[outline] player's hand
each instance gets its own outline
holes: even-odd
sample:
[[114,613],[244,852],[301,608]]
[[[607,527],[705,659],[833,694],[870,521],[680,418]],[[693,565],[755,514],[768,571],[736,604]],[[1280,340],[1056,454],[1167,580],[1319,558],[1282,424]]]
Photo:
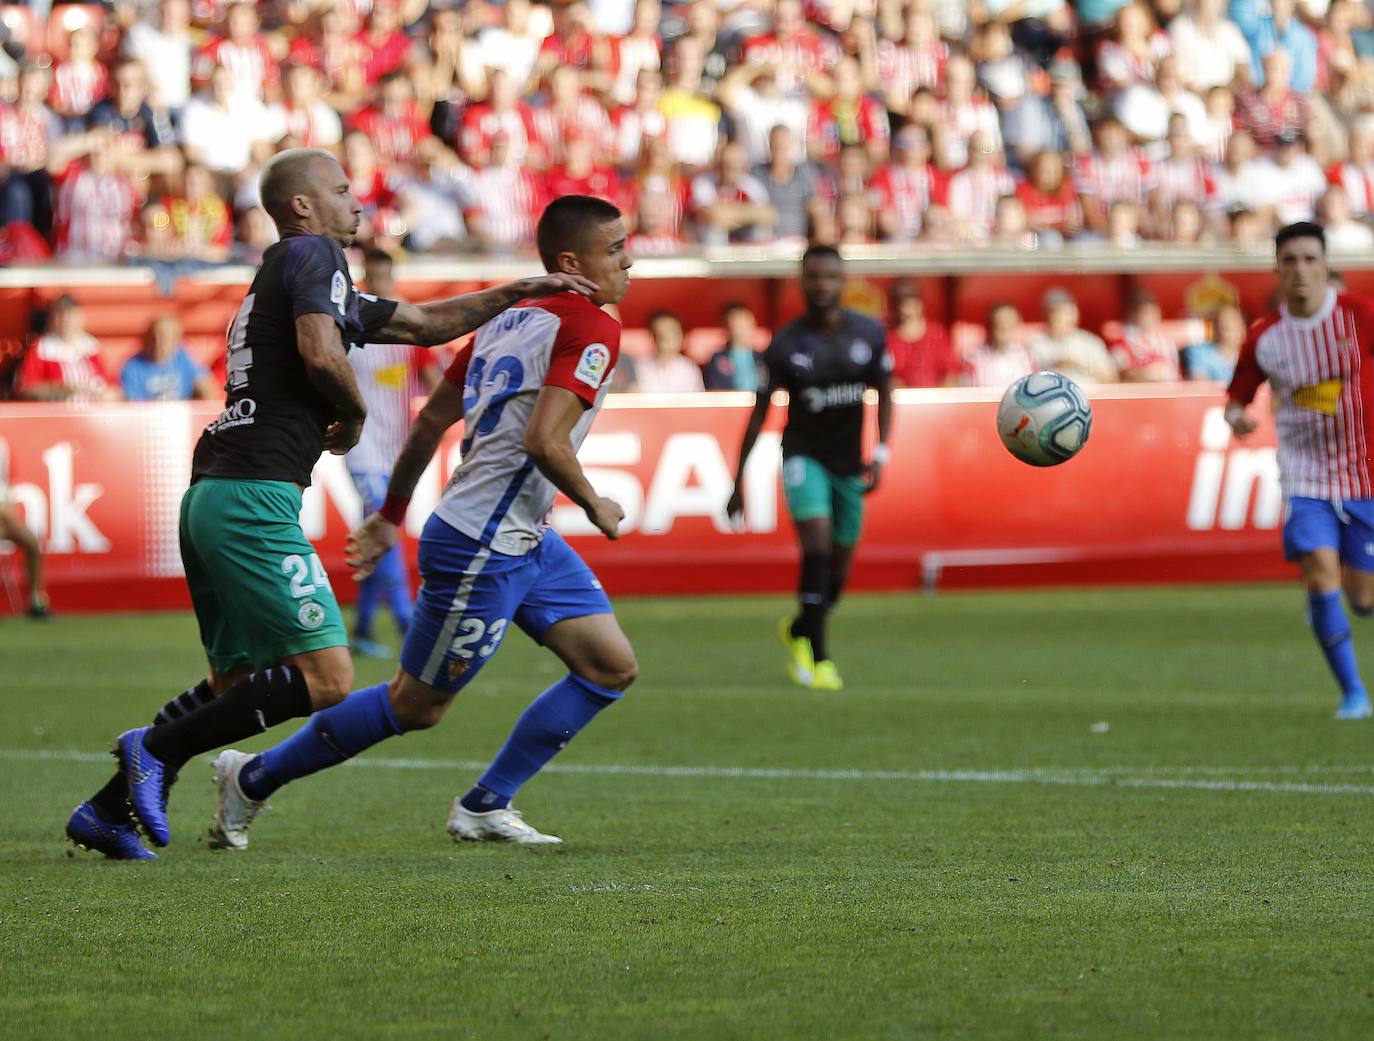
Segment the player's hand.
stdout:
[[359,442],[363,429],[364,419],[356,420],[337,420],[331,423],[326,427],[324,439],[325,447],[334,455],[344,455]]
[[876,491],[880,484],[883,470],[883,464],[876,461],[871,462],[864,468],[863,475],[864,485],[862,494],[867,495]]
[[1246,410],[1234,410],[1227,413],[1225,417],[1233,432],[1237,438],[1242,439],[1246,437],[1258,428],[1259,424]]
[[561,272],[521,280],[522,295],[528,297],[540,297],[570,290],[586,297],[593,297],[600,289],[598,284],[580,275]]
[[613,500],[603,497],[598,497],[592,501],[585,511],[589,520],[610,540],[616,540],[619,536],[618,526],[624,519],[624,512],[620,505]]
[[368,516],[361,525],[348,536],[346,544],[346,562],[354,571],[354,580],[360,582],[371,576],[377,563],[397,543],[399,528],[376,512]]
[[742,489],[737,485],[732,491],[725,508],[727,518],[737,527],[741,527],[743,522],[743,514],[744,506]]

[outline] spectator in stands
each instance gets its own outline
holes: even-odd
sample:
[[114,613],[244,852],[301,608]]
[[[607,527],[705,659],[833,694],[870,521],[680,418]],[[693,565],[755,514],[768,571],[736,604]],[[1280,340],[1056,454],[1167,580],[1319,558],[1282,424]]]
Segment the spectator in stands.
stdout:
[[148,103],[148,82],[146,69],[138,59],[125,58],[116,63],[113,76],[114,94],[93,107],[88,118],[90,128],[107,128],[115,134],[121,169],[132,176],[142,178],[153,174],[172,175],[180,169],[181,158],[173,146],[174,137],[170,121],[164,112],[158,115]]
[[1149,207],[1152,226],[1160,229],[1168,227],[1170,215],[1177,204],[1185,201],[1200,207],[1213,205],[1216,192],[1215,183],[1209,168],[1198,153],[1198,147],[1190,132],[1187,118],[1179,112],[1169,118],[1167,142],[1168,154],[1153,165],[1152,172],[1152,187],[1149,196]]
[[193,359],[185,346],[181,322],[172,314],[163,314],[153,319],[149,327],[145,344],[142,350],[128,359],[121,371],[120,378],[125,397],[131,401],[181,401],[193,398],[212,400],[220,396],[219,391],[205,366]]
[[326,91],[326,98],[338,112],[350,111],[355,108],[367,89],[362,52],[355,38],[357,26],[356,13],[351,4],[326,5],[313,13],[307,32],[297,36],[290,44],[287,57],[292,64],[308,64],[319,72]]
[[1374,123],[1365,115],[1351,127],[1348,138],[1348,155],[1345,161],[1331,165],[1327,171],[1327,178],[1330,183],[1343,189],[1346,195],[1349,213],[1359,219],[1366,220],[1374,216]]
[[120,400],[122,394],[109,378],[102,361],[98,343],[84,328],[84,314],[73,297],[63,294],[54,301],[48,312],[47,331],[31,346],[22,363],[16,383],[16,397],[21,400],[91,402]]
[[651,137],[662,141],[667,131],[667,124],[660,109],[660,101],[662,94],[662,75],[659,69],[641,69],[636,79],[635,93],[631,103],[617,108],[611,113],[614,137],[614,163],[624,169],[633,168],[638,162],[644,142]]
[[812,157],[824,161],[832,161],[838,156],[840,148],[850,145],[863,146],[868,152],[871,163],[876,166],[887,160],[890,134],[887,114],[882,105],[864,91],[862,72],[857,58],[846,56],[837,63],[833,74],[834,95],[813,102],[807,129],[807,145]]
[[213,175],[203,166],[190,162],[181,176],[179,190],[169,192],[146,204],[141,214],[141,241],[138,245],[140,258],[152,264],[164,296],[171,296],[174,279],[208,266],[225,263],[229,258],[233,234],[233,224],[229,207],[215,190]]
[[124,38],[124,53],[141,61],[151,82],[150,101],[155,110],[167,110],[174,122],[178,120],[190,96],[191,73],[194,44],[190,31],[190,0],[163,0],[156,7],[156,24],[142,19],[130,27]]
[[1210,339],[1206,342],[1186,347],[1181,351],[1181,366],[1185,378],[1189,380],[1209,380],[1225,384],[1230,382],[1240,351],[1247,336],[1247,324],[1244,314],[1236,303],[1228,303],[1219,307],[1211,317]]
[[1003,163],[1001,155],[991,137],[980,130],[970,138],[968,149],[968,164],[951,178],[948,190],[948,206],[959,221],[961,236],[972,243],[985,242],[990,236],[995,221],[997,200],[1015,191],[1015,181]]
[[377,82],[377,100],[356,113],[351,120],[351,128],[363,131],[372,141],[379,158],[384,165],[403,168],[414,161],[416,149],[432,136],[427,119],[415,97],[408,74],[397,70],[385,72]]
[[532,109],[532,116],[538,143],[538,161],[547,165],[557,165],[563,161],[563,145],[573,133],[580,133],[591,140],[598,163],[612,158],[615,145],[613,128],[606,110],[594,96],[584,90],[585,74],[573,66],[559,66],[548,75],[549,92],[546,103]]
[[1190,90],[1202,94],[1216,86],[1230,85],[1237,77],[1248,78],[1251,58],[1249,46],[1237,25],[1226,17],[1227,0],[1186,0],[1183,11],[1169,22],[1168,29],[1172,51],[1185,84]]
[[900,387],[930,387],[953,386],[958,382],[960,367],[944,325],[927,318],[919,284],[914,279],[903,278],[893,281],[889,291],[887,350],[892,362],[894,385]]
[[272,123],[271,138],[290,140],[291,147],[334,148],[342,140],[342,125],[339,115],[322,96],[321,76],[317,69],[307,64],[292,64],[286,68],[282,101],[268,106],[268,115]]
[[1105,243],[1113,249],[1127,251],[1137,249],[1141,242],[1142,208],[1132,200],[1120,199],[1113,203],[1109,212]]
[[1162,328],[1163,320],[1162,311],[1156,297],[1146,290],[1135,294],[1129,302],[1126,320],[1119,338],[1111,347],[1111,356],[1117,367],[1122,382],[1174,382],[1180,378],[1179,352],[1177,344]]
[[757,322],[753,312],[741,302],[726,303],[721,313],[726,335],[725,344],[709,358],[703,370],[705,390],[730,390],[755,391],[759,385],[764,353],[756,348]]
[[1079,311],[1076,301],[1066,290],[1055,287],[1043,296],[1042,307],[1046,326],[1044,331],[1033,339],[1028,345],[1035,368],[1056,371],[1072,379],[1089,384],[1113,383],[1118,381],[1117,368],[1101,338],[1078,327]]
[[668,85],[664,90],[660,108],[667,123],[666,140],[672,159],[686,167],[707,167],[716,154],[721,111],[718,105],[702,93],[704,56],[701,43],[696,37],[686,36],[676,41],[668,58]]
[[704,390],[702,372],[683,352],[685,336],[681,318],[669,311],[657,311],[648,319],[648,328],[654,341],[655,353],[647,358],[639,359],[636,364],[636,389],[641,392],[656,393],[689,393]]
[[1295,15],[1296,0],[1271,0],[1268,15],[1262,15],[1258,4],[1233,4],[1229,13],[1246,37],[1251,51],[1251,80],[1258,85],[1267,85],[1275,70],[1268,60],[1273,53],[1284,53],[1288,60],[1284,66],[1285,82],[1291,77],[1292,88],[1303,95],[1311,92],[1317,79],[1317,41],[1315,36]]
[[675,227],[672,201],[665,193],[647,191],[638,193],[634,208],[634,229],[627,241],[627,252],[633,257],[666,256],[681,253],[684,247],[684,239]]
[[21,221],[33,226],[43,235],[51,234],[53,221],[52,189],[47,168],[63,130],[61,121],[48,105],[46,99],[50,86],[50,72],[43,66],[28,64],[21,68],[18,78],[17,95],[12,105],[0,100],[0,226]]
[[1235,129],[1234,108],[1234,96],[1229,86],[1216,86],[1208,91],[1204,102],[1207,114],[1206,137],[1199,143],[1202,157],[1209,163],[1219,163],[1224,161],[1228,144]]
[[1163,226],[1164,237],[1171,245],[1196,247],[1203,242],[1205,231],[1201,210],[1197,204],[1189,200],[1180,200],[1169,211],[1166,222]]
[[1032,250],[1039,247],[1039,240],[1037,234],[1029,228],[1025,209],[1019,197],[1013,193],[999,197],[996,203],[993,228],[988,240],[989,245],[999,248],[1025,250]]
[[613,102],[623,105],[631,103],[636,95],[638,75],[645,70],[659,71],[662,63],[662,43],[658,34],[662,11],[661,0],[633,0],[632,21],[625,35],[611,34],[609,41],[609,62],[612,78],[610,93]]
[[447,253],[465,249],[470,245],[462,214],[472,206],[472,172],[434,138],[429,138],[417,152],[414,170],[401,178],[396,188],[394,201],[407,232],[406,247],[420,253],[436,252]]
[[893,138],[893,158],[874,173],[872,180],[879,238],[894,242],[912,242],[919,234],[923,216],[934,196],[934,181],[929,164],[930,140],[925,128],[911,124],[899,131]]
[[877,41],[876,53],[877,77],[888,111],[904,116],[910,116],[907,107],[914,91],[921,87],[937,89],[943,81],[944,69],[950,55],[950,48],[941,38],[934,14],[929,8],[917,3],[908,3],[904,20],[897,19],[897,4],[878,5],[879,29],[883,36]]
[[231,249],[231,261],[248,266],[257,266],[261,261],[265,249],[278,240],[275,225],[265,211],[259,205],[245,210],[240,214],[236,224],[235,240]]
[[1374,231],[1366,224],[1350,218],[1348,198],[1344,190],[1336,186],[1331,186],[1325,190],[1318,200],[1315,217],[1325,230],[1328,249],[1334,250],[1368,250],[1374,248]]
[[1294,87],[1291,81],[1292,61],[1286,50],[1274,49],[1263,58],[1264,74],[1261,86],[1239,92],[1236,99],[1236,126],[1250,133],[1259,147],[1265,149],[1271,147],[1282,134],[1305,131],[1311,117],[1311,106],[1308,98]]
[[763,187],[774,213],[773,239],[804,241],[807,232],[811,204],[814,199],[820,175],[815,165],[808,159],[796,162],[797,150],[792,130],[787,125],[779,124],[773,127],[769,135],[769,159],[754,169],[753,176]]
[[1176,59],[1166,56],[1160,60],[1153,82],[1133,84],[1117,96],[1114,106],[1115,115],[1123,125],[1145,148],[1151,159],[1161,155],[1171,120],[1181,116],[1185,121],[1190,137],[1197,142],[1206,140],[1208,133],[1207,113],[1204,101],[1184,86]]
[[563,162],[547,171],[544,177],[544,199],[549,200],[568,194],[589,195],[604,199],[622,209],[627,208],[624,191],[619,174],[611,165],[598,165],[593,141],[589,136],[571,127],[563,143]]
[[1014,305],[1005,302],[992,305],[987,316],[987,334],[985,342],[971,352],[966,360],[960,382],[967,386],[984,387],[1004,387],[1033,371],[1031,356],[1022,338],[1021,316]]
[[748,172],[747,155],[742,145],[736,142],[728,142],[721,151],[718,171],[702,173],[693,180],[691,204],[698,242],[709,245],[761,241],[771,236],[776,217],[766,187]]
[[363,77],[367,85],[379,84],[386,76],[403,71],[411,46],[410,40],[401,26],[396,4],[389,2],[372,3],[367,13],[365,26],[353,37],[362,63]]
[[1262,182],[1269,186],[1276,219],[1280,225],[1311,220],[1315,212],[1316,201],[1327,187],[1327,180],[1320,165],[1307,153],[1304,134],[1294,131],[1286,131],[1277,137],[1274,157],[1259,160]]
[[[556,68],[571,68],[588,72],[603,79],[604,65],[606,59],[604,40],[592,23],[589,9],[584,0],[559,0],[553,7],[552,31],[542,42],[538,59],[537,69],[541,78],[546,77]],[[608,85],[608,78],[605,82],[588,83],[591,88],[600,89]]]
[[1149,7],[1138,0],[1119,7],[1115,15],[1112,33],[1098,44],[1096,56],[1099,88],[1109,94],[1124,90],[1134,84],[1153,82],[1157,64],[1169,51],[1169,38],[1158,29]]
[[1076,157],[1077,167],[1076,189],[1081,200],[1086,228],[1099,235],[1106,235],[1108,213],[1115,202],[1123,200],[1142,205],[1151,186],[1150,164],[1130,143],[1128,133],[1118,120],[1109,116],[1095,127],[1096,150],[1094,154]]
[[488,76],[489,90],[487,100],[469,105],[463,114],[459,134],[459,150],[465,162],[471,167],[480,168],[491,164],[491,142],[499,135],[505,137],[507,161],[543,165],[532,109],[519,95],[519,86],[502,69],[493,69]]
[[188,157],[227,177],[239,174],[249,165],[255,147],[268,139],[272,122],[265,108],[252,92],[235,92],[235,81],[230,71],[223,65],[215,65],[209,74],[208,87],[192,96],[187,103],[180,129],[181,142]]
[[1016,194],[1022,202],[1028,227],[1037,235],[1042,246],[1053,247],[1079,234],[1083,224],[1082,208],[1072,181],[1067,175],[1062,155],[1055,151],[1043,151],[1035,155],[1030,164],[1027,180],[1016,187]]
[[983,131],[985,143],[998,150],[1002,147],[998,111],[977,89],[974,65],[965,57],[956,55],[947,62],[944,95],[939,104],[939,120],[950,131],[944,145],[948,151],[946,159],[957,167],[968,162],[968,143],[976,132]]
[[482,28],[476,37],[479,51],[487,68],[500,71],[512,86],[516,97],[523,95],[533,76],[541,44],[552,27],[548,8],[534,5],[528,0],[508,0],[504,5],[505,23]]
[[489,164],[473,171],[471,182],[472,207],[464,215],[469,233],[487,250],[495,252],[508,252],[533,241],[535,222],[541,203],[539,187],[531,171],[508,157],[508,138],[498,133],[491,141],[491,160]]
[[752,163],[757,165],[770,160],[775,154],[771,141],[773,130],[780,126],[789,130],[789,142],[793,151],[789,159],[795,165],[808,159],[808,145],[814,144],[808,134],[811,116],[806,99],[796,93],[785,93],[780,86],[776,67],[770,63],[744,64],[733,67],[720,82],[716,97],[733,124],[734,138],[745,145]]
[[255,3],[237,2],[229,5],[224,14],[224,35],[215,37],[198,52],[193,60],[193,78],[198,83],[210,83],[217,68],[227,72],[228,81],[225,87],[228,95],[254,102],[257,109],[274,97],[279,83],[278,63],[266,35],[260,32],[260,22]]
[[109,92],[109,71],[98,59],[99,41],[95,29],[88,23],[78,25],[68,33],[66,57],[53,67],[51,91],[49,101],[56,114],[63,119],[68,130],[76,133],[85,127],[87,116],[96,103],[105,98]]
[[840,55],[838,47],[806,24],[802,0],[774,0],[772,32],[748,38],[743,45],[743,61],[752,64],[771,64],[775,66],[780,86],[785,93],[809,91],[813,96],[828,96],[833,89],[829,75]]
[[71,145],[77,154],[63,168],[54,166],[57,182],[55,205],[55,253],[62,260],[79,263],[117,263],[124,259],[133,243],[132,228],[139,200],[138,190],[130,178],[118,169],[115,134],[109,129],[96,129],[69,138],[63,145]]

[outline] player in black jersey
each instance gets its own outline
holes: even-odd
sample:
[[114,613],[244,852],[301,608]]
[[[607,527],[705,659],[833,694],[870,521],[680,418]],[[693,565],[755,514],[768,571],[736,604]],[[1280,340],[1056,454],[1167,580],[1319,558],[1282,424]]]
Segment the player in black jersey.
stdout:
[[[741,447],[734,488],[726,509],[732,519],[742,514],[744,466],[767,416],[773,391],[785,389],[790,397],[782,443],[784,492],[802,550],[797,616],[783,620],[779,634],[789,651],[789,673],[797,684],[815,689],[838,690],[844,685],[825,643],[826,619],[844,587],[861,527],[864,496],[876,489],[890,454],[888,446],[891,430],[891,363],[885,347],[885,331],[879,323],[840,306],[845,271],[839,252],[830,246],[811,246],[801,260],[801,285],[807,313],[776,332],[764,356],[764,373]],[[877,388],[878,443],[868,464],[864,462],[862,444],[865,391]]]
[[153,725],[122,733],[114,749],[120,770],[102,790],[74,811],[66,829],[73,842],[121,860],[154,857],[138,840],[135,823],[160,847],[169,841],[165,798],[179,768],[193,756],[334,704],[348,695],[354,676],[346,632],[326,572],[298,524],[302,492],[323,449],[342,456],[359,440],[366,413],[346,352],[368,341],[434,346],[467,334],[521,299],[572,290],[591,296],[597,285],[574,274],[549,274],[417,307],[356,292],[342,248],[352,243],[363,212],[338,161],[324,150],[300,149],[280,153],[263,169],[262,204],[277,225],[282,240],[270,247],[229,330],[225,411],[204,430],[195,452],[190,486],[181,504],[180,533],[183,562],[209,664],[208,677],[163,708]]

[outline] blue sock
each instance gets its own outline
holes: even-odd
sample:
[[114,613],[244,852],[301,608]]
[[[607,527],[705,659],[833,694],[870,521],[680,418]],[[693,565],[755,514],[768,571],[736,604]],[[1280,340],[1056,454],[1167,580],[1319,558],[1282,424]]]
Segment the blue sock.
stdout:
[[389,704],[387,683],[352,692],[340,703],[314,714],[303,728],[284,741],[246,763],[240,772],[239,783],[244,795],[251,799],[262,800],[287,783],[342,762],[387,738],[402,733]]
[[1310,616],[1312,627],[1332,672],[1345,695],[1365,690],[1356,661],[1349,622],[1342,605],[1339,591],[1323,594],[1309,593]]
[[409,627],[413,609],[403,555],[399,546],[393,546],[380,560],[371,579],[379,583],[380,593],[393,617],[403,638]]
[[383,586],[378,574],[375,572],[360,583],[353,628],[354,635],[364,637],[371,637],[373,619],[382,596]]
[[570,674],[547,689],[524,711],[498,755],[473,789],[461,799],[463,806],[473,812],[482,812],[507,806],[518,790],[603,709],[621,697],[622,692],[612,691]]

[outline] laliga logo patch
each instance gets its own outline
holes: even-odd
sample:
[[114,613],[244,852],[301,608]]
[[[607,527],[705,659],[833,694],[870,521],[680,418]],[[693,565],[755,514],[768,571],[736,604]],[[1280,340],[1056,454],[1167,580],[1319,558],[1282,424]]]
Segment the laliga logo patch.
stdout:
[[607,346],[595,342],[585,348],[574,371],[574,377],[594,389],[599,388],[608,370],[610,361],[610,352]]
[[302,627],[311,630],[318,629],[325,621],[326,613],[324,609],[319,603],[312,601],[305,601],[298,610],[298,620]]
[[851,344],[849,350],[849,355],[852,363],[859,366],[867,365],[872,360],[872,348],[868,343],[860,339],[856,339]]
[[335,304],[341,317],[346,314],[347,282],[344,272],[336,270],[332,277],[330,293],[330,301]]

